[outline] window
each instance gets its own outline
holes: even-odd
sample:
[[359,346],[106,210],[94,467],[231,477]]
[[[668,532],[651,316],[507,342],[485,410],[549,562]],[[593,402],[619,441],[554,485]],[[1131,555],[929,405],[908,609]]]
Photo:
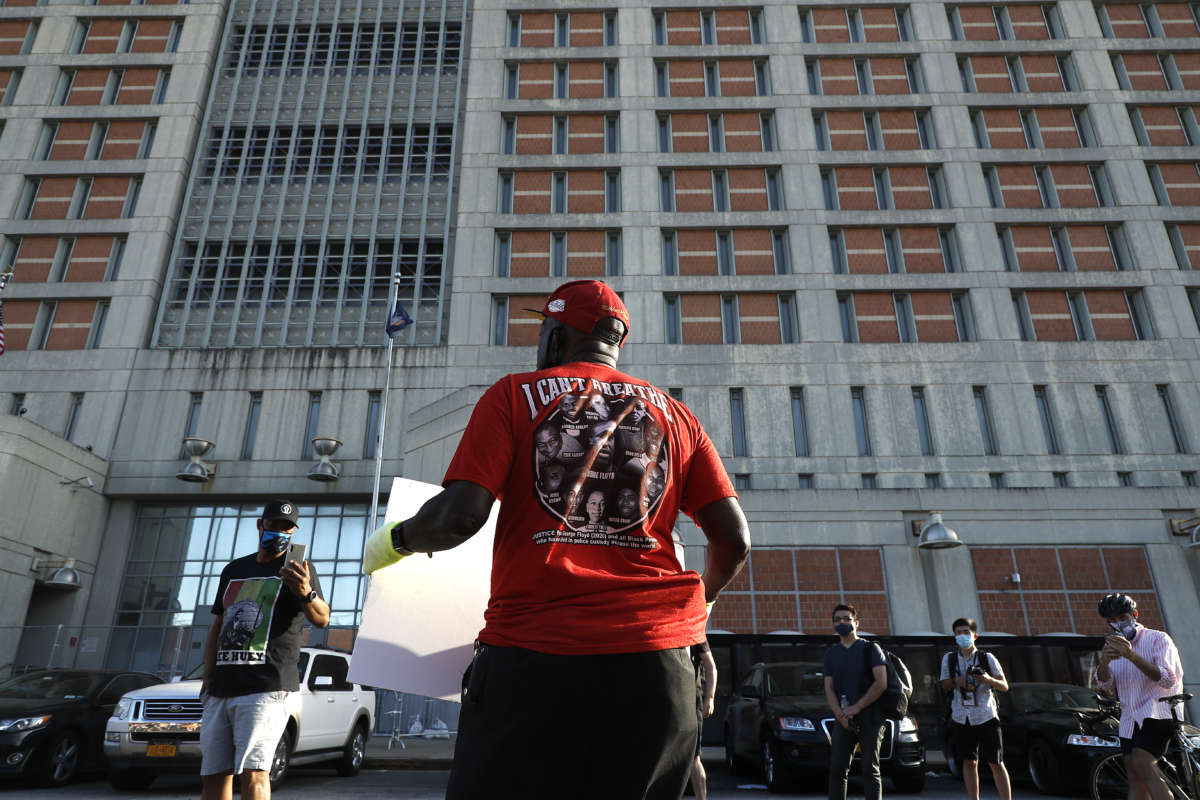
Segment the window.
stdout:
[[861,476],[861,488],[866,489],[874,489],[878,488],[877,479],[877,475],[874,473],[863,473]]
[[78,422],[84,398],[84,393],[72,393],[70,406],[68,411],[68,415],[64,432],[64,438],[70,441],[74,441]]
[[793,344],[799,341],[798,323],[794,297],[790,294],[780,294],[778,298],[778,309],[780,324],[781,343],[786,344]]
[[751,9],[749,13],[751,40],[751,44],[763,44],[765,40],[763,34],[762,11],[758,9]]
[[1026,148],[1040,148],[1043,146],[1034,111],[1031,109],[1023,109],[1019,111],[1019,117],[1022,131],[1025,141]]
[[854,418],[857,443],[857,455],[862,456],[872,456],[872,449],[867,407],[864,387],[858,386],[850,389]]
[[1123,453],[1123,448],[1110,400],[1108,393],[1108,387],[1103,385],[1096,385],[1095,390],[1100,413],[1103,419],[1110,453],[1119,454]]
[[165,102],[169,86],[170,76],[170,69],[164,69],[159,71],[156,81],[156,84],[152,99],[152,103],[157,104],[161,104]]
[[860,95],[868,95],[873,93],[873,84],[869,60],[865,59],[856,59],[854,63],[857,88]]
[[31,332],[28,346],[28,350],[45,350],[50,334],[57,309],[57,301],[42,301],[39,305]]
[[908,7],[896,7],[895,12],[899,40],[905,42],[910,41],[914,39]]
[[735,275],[734,257],[730,231],[719,231],[716,233],[718,273],[721,275]]
[[1000,184],[997,169],[993,166],[984,166],[983,171],[988,195],[989,203],[992,208],[1004,208],[1004,202],[1002,188]]
[[909,57],[904,60],[909,93],[923,93],[925,89],[922,69],[920,63],[919,57]]
[[829,136],[825,112],[813,112],[814,135],[817,151],[824,151],[829,150],[831,146]]
[[673,398],[678,401],[683,402],[683,395],[684,391],[682,387],[668,387],[668,394]]
[[14,393],[12,396],[12,401],[9,413],[14,416],[22,416],[26,410],[24,404],[26,395],[23,393]]
[[931,167],[927,169],[927,180],[931,198],[932,207],[936,209],[941,209],[946,208],[949,202],[949,197],[947,188],[944,181],[944,176],[940,167]]
[[1014,292],[1012,297],[1014,309],[1020,337],[1022,341],[1037,341],[1028,304],[1027,295],[1023,292]]
[[364,434],[363,459],[376,459],[377,451],[377,442],[380,426],[381,391],[369,391]]
[[682,342],[682,329],[680,311],[680,303],[678,295],[665,295],[665,309],[666,343],[671,344],[678,344]]
[[608,213],[619,213],[621,210],[621,179],[620,172],[614,171],[606,172],[605,179],[605,211]]
[[87,147],[84,156],[84,160],[95,160],[99,158],[108,135],[109,125],[107,122],[97,122],[93,124]]
[[505,214],[511,214],[513,206],[513,195],[514,177],[512,173],[502,172],[499,176],[499,188],[498,213]]
[[1030,91],[1028,85],[1020,56],[1010,56],[1005,59],[1011,87],[1011,91],[1023,93]]
[[1184,471],[1180,473],[1184,486],[1193,488],[1200,485],[1200,481],[1198,481],[1196,471]]
[[1171,202],[1159,165],[1154,163],[1146,163],[1146,167],[1158,205],[1163,206],[1170,206]]
[[506,99],[517,99],[519,92],[519,66],[515,64],[510,64],[506,66],[505,81],[505,95]]
[[708,130],[709,148],[710,152],[718,153],[723,151],[724,134],[723,133],[722,118],[720,114],[710,114],[708,117]]
[[1067,472],[1052,472],[1053,485],[1057,488],[1067,488],[1070,486]]
[[715,30],[712,11],[700,11],[702,45],[712,45],[716,43]]
[[723,343],[728,344],[736,344],[740,342],[740,330],[737,300],[735,295],[721,295],[721,313],[723,333]]
[[668,74],[668,67],[666,62],[655,62],[655,77],[656,95],[659,97],[665,97],[669,96]]
[[124,23],[122,29],[117,45],[116,53],[121,54],[129,53],[138,28],[138,21],[135,19],[127,19]]
[[569,36],[569,14],[557,14],[555,20],[555,47],[567,47],[570,45]]
[[662,233],[662,260],[663,274],[673,276],[678,274],[678,257],[677,240],[674,231],[663,230]]
[[751,486],[750,474],[738,473],[733,475],[734,481],[734,486],[736,490],[749,490]]
[[847,262],[847,255],[844,240],[844,232],[839,229],[830,231],[829,235],[833,272],[836,274],[844,274],[848,271]]
[[1064,272],[1076,272],[1076,267],[1072,252],[1069,238],[1065,229],[1059,226],[1051,226],[1050,231],[1052,244],[1059,271]]
[[734,457],[744,457],[748,455],[748,447],[745,426],[743,389],[739,388],[731,388],[729,392],[731,427],[733,453]]
[[867,145],[868,150],[879,150],[883,149],[877,112],[864,112],[864,127]]
[[813,59],[805,61],[807,83],[809,94],[817,96],[823,94],[820,73],[820,65],[818,60]]
[[142,178],[132,178],[130,180],[125,201],[121,213],[121,218],[131,218],[135,216],[136,208],[138,199],[142,185]]
[[622,274],[622,257],[621,234],[619,230],[606,232],[606,276],[617,276]]
[[1150,318],[1143,293],[1139,288],[1138,290],[1125,290],[1125,298],[1127,307],[1136,338],[1140,340],[1146,340],[1154,338],[1150,322]]
[[792,418],[795,453],[796,457],[806,457],[810,455],[806,416],[804,391],[803,387],[791,387],[790,392],[790,401]]
[[620,153],[619,124],[619,117],[616,115],[609,115],[605,117],[605,153]]
[[961,271],[956,235],[954,228],[939,228],[939,245],[943,259],[945,270],[951,273]]
[[1133,478],[1133,474],[1131,472],[1123,471],[1118,471],[1116,474],[1118,481],[1118,485],[1122,487],[1131,487],[1135,485]]
[[898,229],[887,228],[882,231],[885,248],[885,256],[889,273],[899,274],[904,272],[903,251]]
[[976,386],[972,388],[984,451],[985,455],[993,456],[999,453],[985,386]]
[[1121,225],[1108,225],[1105,229],[1110,249],[1117,269],[1121,271],[1127,271],[1135,268],[1131,252],[1128,245],[1124,230]]
[[774,128],[774,120],[773,115],[768,113],[760,115],[760,125],[762,148],[764,152],[772,152],[776,150],[776,140]]
[[659,152],[664,153],[672,152],[672,144],[671,121],[669,115],[660,115],[658,118],[658,140]]
[[717,64],[714,62],[705,62],[703,66],[705,93],[707,97],[716,97],[720,96],[720,90]]
[[569,65],[565,63],[558,63],[554,65],[554,98],[559,99],[565,99],[569,97]]
[[1099,206],[1108,207],[1115,205],[1115,196],[1103,165],[1097,164],[1088,166],[1088,170],[1094,192]]
[[976,91],[972,65],[969,58],[959,58],[958,63],[960,80],[963,92],[972,93]]
[[1183,238],[1182,233],[1178,225],[1173,223],[1167,223],[1166,228],[1177,265],[1180,270],[1192,270],[1192,266],[1186,243]]
[[516,118],[509,116],[505,116],[502,121],[502,129],[501,134],[502,138],[501,149],[502,154],[510,155],[515,154],[516,126]]
[[[202,405],[203,397],[203,393],[190,393],[188,410],[184,425],[183,438],[196,437],[198,432],[198,426]],[[179,459],[184,459],[189,457],[187,450],[181,446],[179,454]]]
[[925,473],[925,488],[930,489],[936,489],[941,488],[941,477],[940,473]]
[[1079,84],[1077,74],[1070,54],[1065,54],[1056,56],[1056,62],[1060,78],[1065,91],[1072,92],[1079,90]]
[[35,202],[41,186],[41,178],[27,178],[23,185],[22,192],[18,199],[18,203],[14,212],[14,217],[22,220],[30,218]]
[[302,444],[301,459],[308,460],[315,458],[312,439],[318,436],[318,431],[321,401],[321,392],[310,392],[307,419],[305,430],[305,437]]
[[1034,167],[1035,179],[1042,208],[1058,208],[1058,200],[1052,175],[1048,167],[1043,165]]
[[920,110],[915,112],[915,116],[920,147],[923,149],[934,149],[937,147],[935,134],[930,112],[926,110]]
[[59,282],[65,279],[68,266],[74,251],[75,239],[71,237],[61,237],[58,242],[46,282]]
[[989,473],[989,480],[990,488],[995,489],[1001,489],[1005,488],[1005,475],[1001,472]]
[[754,63],[754,68],[756,95],[761,96],[767,96],[771,94],[770,80],[767,63],[761,60]]
[[69,52],[72,54],[81,54],[87,41],[91,25],[91,21],[86,19],[78,19],[74,29]]
[[729,209],[729,199],[727,177],[726,171],[720,170],[713,170],[712,175],[712,186],[714,202],[714,210],[718,212],[727,212]]
[[853,295],[848,293],[843,293],[838,295],[839,316],[842,329],[843,341],[847,343],[852,343],[857,341],[857,331],[854,307],[853,302]]
[[931,456],[935,454],[934,442],[923,387],[912,387],[911,391],[917,428],[917,432],[922,455]]
[[[150,158],[157,131],[157,123],[153,122],[147,122],[144,127],[142,138],[139,144],[139,148],[137,158],[142,159]],[[107,123],[104,130],[107,136]]]
[[113,244],[107,261],[105,274],[103,280],[110,281],[116,280],[119,276],[122,261],[126,246],[126,240],[123,236],[113,239]]
[[861,15],[861,12],[855,8],[850,8],[845,10],[850,43],[858,43],[863,41],[865,37]]
[[660,173],[660,192],[661,210],[664,212],[672,212],[675,210],[674,203],[674,194],[673,173],[668,170]]
[[551,236],[551,275],[555,277],[563,277],[566,273],[566,234],[563,232],[554,232]]
[[1005,6],[994,6],[992,9],[998,35],[1000,40],[1011,40],[1015,38],[1008,10]]
[[906,293],[894,293],[893,300],[900,342],[917,342],[917,337],[910,296]]
[[506,232],[497,234],[496,263],[496,275],[499,277],[508,277],[510,274],[511,256],[511,235]]
[[617,12],[612,11],[604,13],[604,42],[605,46],[616,46],[618,43]]
[[879,210],[886,210],[892,208],[890,178],[887,167],[882,167],[873,169],[873,177],[876,203]]
[[1068,307],[1075,331],[1077,340],[1084,341],[1094,340],[1094,334],[1089,313],[1084,295],[1080,292],[1068,292]]
[[104,329],[110,305],[109,301],[101,301],[97,303],[92,322],[89,329],[89,333],[85,345],[85,349],[94,349],[99,348]]
[[798,487],[802,489],[813,489],[815,486],[814,476],[810,473],[802,473],[798,475]]
[[1045,442],[1047,454],[1056,455],[1060,453],[1059,447],[1056,435],[1054,422],[1049,403],[1046,386],[1040,386],[1034,385],[1033,390],[1034,398],[1037,405]]
[[74,220],[82,218],[85,209],[88,201],[93,183],[92,177],[80,177],[77,181],[69,208],[67,212],[67,219]]
[[1094,147],[1097,143],[1094,129],[1091,123],[1090,116],[1086,108],[1076,108],[1072,110],[1072,115],[1075,126],[1077,136],[1081,147]]
[[492,345],[502,346],[507,344],[508,312],[508,299],[505,297],[498,297],[494,299],[493,308],[493,324]]
[[813,43],[813,26],[812,11],[809,9],[800,9],[799,15],[800,23],[801,41],[804,43]]
[[566,213],[567,209],[567,172],[554,172],[552,175],[552,196],[551,213]]
[[1186,439],[1176,414],[1169,385],[1157,385],[1157,392],[1162,403],[1165,416],[1176,453],[1184,454],[1189,451]]
[[564,116],[555,116],[552,121],[552,150],[554,154],[568,154],[568,119]]
[[516,48],[520,46],[521,22],[521,14],[508,14],[508,33],[507,46]]
[[240,457],[243,461],[252,459],[262,405],[262,392],[250,392],[249,404],[240,452]]
[[619,76],[618,67],[615,62],[606,62],[604,66],[604,90],[606,98],[613,98],[618,97],[620,93],[619,84]]
[[774,259],[775,273],[780,275],[791,274],[790,257],[786,230],[778,230],[772,232],[772,246]]

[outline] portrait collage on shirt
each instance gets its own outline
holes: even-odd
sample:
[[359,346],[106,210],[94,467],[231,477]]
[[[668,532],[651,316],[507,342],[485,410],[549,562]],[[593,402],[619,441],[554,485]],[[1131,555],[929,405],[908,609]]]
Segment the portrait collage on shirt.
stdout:
[[629,396],[607,397],[595,392],[584,394],[564,393],[534,432],[534,488],[540,504],[572,530],[596,534],[616,534],[640,527],[664,494],[669,473],[669,457],[664,428],[651,412],[645,400]]

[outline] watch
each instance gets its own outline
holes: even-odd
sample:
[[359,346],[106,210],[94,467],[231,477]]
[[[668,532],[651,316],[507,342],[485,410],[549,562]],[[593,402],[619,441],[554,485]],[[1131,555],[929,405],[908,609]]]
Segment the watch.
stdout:
[[404,522],[399,522],[392,527],[391,532],[391,540],[393,549],[401,556],[408,556],[413,554],[413,551],[406,546],[404,538],[403,528]]
[[301,598],[302,602],[306,604],[312,603],[318,596],[318,593],[316,589],[312,589],[312,590]]

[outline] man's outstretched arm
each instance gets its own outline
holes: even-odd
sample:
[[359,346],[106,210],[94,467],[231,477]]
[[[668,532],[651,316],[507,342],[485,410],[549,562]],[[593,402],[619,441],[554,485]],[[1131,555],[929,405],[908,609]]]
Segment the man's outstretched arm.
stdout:
[[748,524],[736,498],[729,497],[711,503],[699,510],[694,517],[708,540],[706,563],[703,579],[706,602],[714,602],[719,594],[733,579],[744,565],[750,550],[750,536]]
[[479,531],[487,520],[494,498],[490,491],[474,482],[452,481],[443,491],[426,502],[414,516],[402,522],[384,524],[368,537],[363,556],[363,569],[367,574],[393,563],[412,552],[430,553],[457,547]]

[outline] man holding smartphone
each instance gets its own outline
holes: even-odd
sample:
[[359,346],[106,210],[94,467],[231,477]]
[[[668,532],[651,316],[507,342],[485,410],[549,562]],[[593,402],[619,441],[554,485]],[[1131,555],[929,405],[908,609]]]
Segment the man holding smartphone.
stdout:
[[268,771],[287,719],[284,702],[289,691],[297,691],[300,629],[304,619],[322,629],[329,624],[329,607],[321,596],[319,580],[308,561],[288,559],[288,550],[297,527],[298,513],[295,504],[285,499],[268,502],[258,523],[259,545],[257,552],[231,561],[222,571],[212,612],[216,616],[207,636],[201,696],[204,706],[201,730],[203,800],[230,800],[234,774],[241,774],[243,800],[267,800],[270,796]]

